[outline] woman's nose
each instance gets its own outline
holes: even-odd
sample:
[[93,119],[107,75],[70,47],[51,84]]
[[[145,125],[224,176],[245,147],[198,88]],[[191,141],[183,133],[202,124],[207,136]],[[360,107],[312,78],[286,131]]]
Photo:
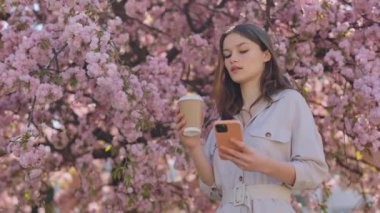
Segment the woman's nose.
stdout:
[[230,60],[231,64],[238,61],[236,60],[238,59],[237,56],[237,54],[233,54],[235,53],[231,54]]

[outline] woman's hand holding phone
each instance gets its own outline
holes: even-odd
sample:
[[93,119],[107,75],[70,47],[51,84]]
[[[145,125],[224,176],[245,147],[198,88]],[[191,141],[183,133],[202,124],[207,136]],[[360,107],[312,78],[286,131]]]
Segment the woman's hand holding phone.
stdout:
[[225,146],[223,146],[219,147],[219,150],[220,158],[225,160],[229,160],[235,163],[237,166],[243,170],[248,171],[255,171],[264,172],[265,166],[268,161],[268,157],[258,152],[244,143],[244,141],[238,140],[232,138],[231,140],[230,138],[230,143],[237,147],[239,149],[235,149]]
[[247,171],[260,171],[262,172],[268,159],[266,156],[261,154],[252,148],[246,145],[244,142],[242,126],[240,122],[236,120],[222,120],[214,122],[214,126],[216,135],[217,144],[219,151],[220,158],[224,160],[230,160],[236,164],[240,168]]

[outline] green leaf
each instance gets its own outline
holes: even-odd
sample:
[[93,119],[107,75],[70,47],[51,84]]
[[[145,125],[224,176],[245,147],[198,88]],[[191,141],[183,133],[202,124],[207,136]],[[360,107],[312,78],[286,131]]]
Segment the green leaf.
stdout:
[[117,156],[119,152],[119,148],[115,147],[112,147],[111,152],[111,157],[116,157]]
[[42,40],[38,43],[38,47],[44,50],[46,50],[50,49],[51,45],[50,40],[47,38],[43,39],[40,39]]
[[31,196],[29,192],[25,192],[24,195],[25,200],[28,201],[31,199]]
[[143,190],[142,195],[144,199],[146,199],[150,197],[150,194],[152,186],[150,184],[146,184],[143,186]]
[[22,145],[24,149],[26,149],[26,145],[29,140],[30,139],[32,135],[28,132],[26,132],[22,137],[20,142]]
[[183,201],[180,201],[179,206],[180,209],[187,209],[187,204],[185,200],[181,200]]
[[136,126],[138,130],[143,131],[141,132],[146,132],[152,129],[154,125],[149,121],[146,119],[142,119],[140,120],[139,120]]
[[74,87],[75,86],[77,85],[78,81],[73,74],[69,80],[69,84]]
[[128,201],[128,205],[129,207],[134,206],[135,206],[135,200],[134,202],[133,198],[130,198]]
[[321,5],[322,8],[325,9],[325,10],[330,8],[330,4],[326,1],[323,1],[323,3]]
[[20,22],[16,24],[16,30],[19,31],[25,30],[28,26],[28,24],[24,22]]
[[49,70],[44,68],[43,69],[42,68],[38,74],[39,78],[41,78],[45,76],[49,75]]
[[126,188],[130,186],[132,182],[132,176],[128,174],[125,175],[124,183]]
[[98,38],[102,37],[104,34],[104,32],[102,31],[98,31],[97,34]]
[[54,84],[58,85],[62,85],[63,84],[63,80],[62,77],[58,76],[60,75],[55,75],[53,78],[53,80]]
[[132,102],[136,100],[136,96],[133,94],[126,96],[128,97],[128,101],[131,102]]
[[130,87],[128,83],[126,82],[124,82],[123,91],[126,92],[127,92]]
[[120,165],[116,165],[116,166],[113,172],[112,173],[112,177],[114,180],[118,180],[121,179],[122,173],[122,167]]
[[30,81],[23,81],[23,85],[26,89],[30,89],[31,84]]
[[112,146],[113,145],[107,145],[105,148],[105,152],[107,152],[111,150]]

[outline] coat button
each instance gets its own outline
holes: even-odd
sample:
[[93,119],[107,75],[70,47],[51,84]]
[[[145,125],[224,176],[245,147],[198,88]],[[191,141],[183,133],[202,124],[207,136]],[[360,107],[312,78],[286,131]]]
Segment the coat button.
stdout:
[[241,175],[239,178],[240,181],[243,181],[244,179]]
[[267,137],[271,137],[271,133],[270,132],[266,132],[265,136]]

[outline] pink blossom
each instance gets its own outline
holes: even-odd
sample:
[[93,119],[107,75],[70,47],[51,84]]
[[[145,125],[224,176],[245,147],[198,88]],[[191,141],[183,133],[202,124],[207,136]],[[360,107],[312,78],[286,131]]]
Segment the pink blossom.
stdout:
[[36,92],[36,96],[37,102],[42,103],[50,103],[55,101],[59,99],[63,96],[63,92],[61,87],[51,84],[44,83],[39,85]]
[[[3,170],[0,174],[0,209],[6,212],[32,212],[31,202],[39,206],[49,198],[56,209],[62,212],[98,211],[111,212],[139,211],[146,212],[163,212],[167,206],[186,206],[188,212],[215,212],[215,204],[209,202],[206,196],[202,196],[194,181],[194,166],[186,159],[185,150],[178,142],[173,125],[175,102],[190,89],[202,94],[206,104],[206,119],[218,117],[212,97],[214,73],[218,58],[218,37],[231,25],[244,22],[253,23],[266,29],[272,39],[281,69],[290,77],[307,98],[324,142],[325,153],[331,170],[340,175],[339,184],[348,184],[357,189],[366,188],[368,196],[375,198],[370,211],[378,206],[380,175],[362,161],[356,161],[356,152],[376,151],[380,148],[379,122],[380,82],[378,69],[380,62],[378,58],[380,31],[377,21],[380,13],[379,0],[357,1],[342,1],[338,0],[320,1],[304,0],[286,2],[277,0],[267,9],[265,2],[237,1],[200,0],[194,3],[187,1],[149,1],[145,0],[113,1],[86,0],[78,1],[38,1],[39,10],[32,10],[37,1],[23,1],[5,0],[3,8],[7,18],[0,22],[0,166]],[[320,205],[311,192],[304,194],[311,211],[320,211]],[[178,176],[179,183],[168,183],[167,171]],[[176,157],[175,165],[165,160],[167,156]],[[352,168],[363,174],[359,180]],[[324,189],[338,182],[330,181]],[[300,208],[300,204],[294,199],[293,204]]]

